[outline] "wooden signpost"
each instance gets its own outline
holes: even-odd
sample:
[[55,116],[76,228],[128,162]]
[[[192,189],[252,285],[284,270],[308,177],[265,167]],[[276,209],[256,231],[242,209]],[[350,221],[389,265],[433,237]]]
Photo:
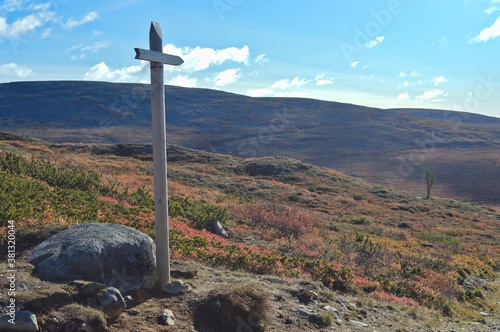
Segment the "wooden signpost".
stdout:
[[155,233],[157,268],[157,287],[162,288],[170,283],[169,239],[168,206],[167,165],[166,142],[166,125],[165,104],[164,81],[164,64],[178,66],[182,64],[183,60],[177,56],[163,53],[163,40],[160,25],[153,21],[151,24],[149,37],[150,41],[150,50],[135,48],[136,55],[135,59],[150,61],[151,89],[153,153],[154,193],[155,223]]

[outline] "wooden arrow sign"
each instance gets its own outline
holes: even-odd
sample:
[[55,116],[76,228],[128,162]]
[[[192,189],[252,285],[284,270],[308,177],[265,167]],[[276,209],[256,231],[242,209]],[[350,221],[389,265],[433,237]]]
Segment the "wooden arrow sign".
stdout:
[[135,59],[144,60],[154,62],[162,63],[175,66],[179,66],[184,62],[183,59],[178,56],[163,53],[155,51],[147,50],[139,48],[135,48],[136,55]]
[[162,53],[163,45],[163,41],[161,29],[159,24],[155,22],[151,22],[150,33],[149,37],[150,41],[150,50],[135,48],[136,55],[135,59],[145,60],[150,62],[151,83],[151,90],[153,157],[154,195],[155,229],[155,234],[157,266],[157,284],[158,288],[162,289],[170,283],[170,264],[169,241],[168,202],[167,165],[166,142],[166,122],[165,103],[164,80],[164,64],[179,66],[184,62],[180,57]]

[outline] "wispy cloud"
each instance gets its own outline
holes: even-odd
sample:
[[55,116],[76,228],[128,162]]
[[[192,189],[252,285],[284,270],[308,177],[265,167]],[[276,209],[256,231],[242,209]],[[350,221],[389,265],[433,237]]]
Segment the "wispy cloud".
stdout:
[[317,86],[321,86],[330,85],[334,83],[332,80],[328,79],[319,79],[321,80],[317,80],[316,83]]
[[215,85],[218,86],[224,86],[234,82],[240,78],[242,74],[238,74],[238,73],[240,69],[239,68],[237,69],[228,69],[219,73],[215,76]]
[[6,17],[0,17],[0,39],[5,38],[10,38],[14,39],[27,34],[32,34],[47,23],[55,20],[55,14],[47,9],[45,6],[44,8],[26,16],[18,18],[10,24],[7,21]]
[[448,37],[444,35],[440,37],[431,44],[434,46],[442,46],[448,42]]
[[28,66],[15,64],[16,63],[10,63],[6,64],[0,65],[0,75],[5,76],[12,76],[20,78],[22,78],[34,75],[34,72]]
[[317,86],[321,86],[330,85],[334,83],[333,79],[325,78],[326,77],[326,73],[322,73],[318,75],[317,75],[315,79],[316,83]]
[[409,86],[409,81],[407,80],[403,82],[402,85],[402,86],[406,88],[407,87]]
[[410,97],[410,95],[406,92],[404,93],[402,93],[398,95],[396,99],[399,101],[409,99]]
[[438,86],[440,84],[448,82],[448,78],[447,80],[444,76],[438,76],[431,80],[432,83],[434,83],[434,86]]
[[407,76],[405,72],[401,71],[400,71],[398,76],[401,78],[403,78]]
[[99,13],[95,11],[87,13],[83,18],[79,20],[72,18],[68,19],[66,23],[62,26],[66,29],[72,29],[94,21],[100,18]]
[[265,55],[264,53],[259,55],[255,58],[254,62],[257,64],[261,64],[261,65],[268,62],[269,61],[266,57],[266,53]]
[[351,62],[350,65],[351,67],[356,68],[358,66],[359,62],[360,61],[353,61],[355,62]]
[[301,87],[306,84],[308,83],[308,81],[304,79],[300,79],[296,77],[290,81],[289,79],[282,79],[275,82],[271,87],[271,89],[286,89],[292,87]]
[[15,11],[19,10],[23,8],[23,0],[4,0],[2,4],[0,6],[0,11],[12,12]]
[[100,63],[90,68],[83,76],[83,80],[103,81],[120,82],[142,82],[144,83],[148,81],[149,68],[144,65],[135,65],[127,67],[120,69],[112,69],[103,62]]
[[487,15],[490,15],[499,10],[500,10],[500,8],[499,8],[496,6],[492,6],[490,7],[484,11]]
[[177,55],[181,56],[185,62],[182,66],[175,68],[171,66],[166,67],[168,71],[182,71],[191,73],[205,70],[212,66],[220,65],[226,62],[232,62],[248,64],[250,57],[249,46],[243,46],[242,48],[230,47],[223,49],[217,50],[210,48],[197,47],[193,48],[186,47],[182,48],[176,46],[172,44],[168,44],[162,49],[165,53]]
[[193,88],[197,87],[197,79],[195,78],[191,78],[187,76],[182,75],[178,75],[168,82],[169,85],[172,85],[184,87]]
[[384,41],[385,37],[383,36],[379,36],[367,43],[366,44],[365,46],[368,48],[372,48],[376,46],[382,42]]
[[262,88],[260,89],[254,89],[248,90],[246,94],[249,96],[254,97],[260,97],[269,96],[273,94],[273,90],[266,88]]
[[431,100],[436,98],[437,97],[444,95],[444,92],[441,90],[429,90],[431,91],[426,91],[421,95],[416,97],[417,100]]
[[489,27],[484,29],[476,36],[469,41],[469,43],[471,43],[486,42],[499,36],[500,36],[500,17],[498,17],[494,23]]

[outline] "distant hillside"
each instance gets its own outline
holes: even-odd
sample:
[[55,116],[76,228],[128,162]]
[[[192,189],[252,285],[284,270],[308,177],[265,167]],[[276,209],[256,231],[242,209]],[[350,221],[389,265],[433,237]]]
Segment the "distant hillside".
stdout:
[[[419,175],[425,165],[432,169],[437,179],[436,194],[493,203],[500,199],[500,186],[494,181],[500,177],[500,119],[472,114],[435,110],[396,109],[386,110],[339,103],[297,98],[252,98],[220,91],[166,86],[167,119],[167,136],[170,143],[203,150],[226,153],[245,157],[281,155],[329,167],[385,185],[390,185],[423,194],[423,187]],[[54,82],[25,82],[0,84],[0,129],[56,142],[150,143],[151,123],[149,85],[93,82],[58,81]]]

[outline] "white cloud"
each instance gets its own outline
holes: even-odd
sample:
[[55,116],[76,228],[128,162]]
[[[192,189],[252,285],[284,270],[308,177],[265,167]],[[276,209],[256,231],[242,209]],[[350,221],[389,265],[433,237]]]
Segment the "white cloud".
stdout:
[[410,75],[412,77],[417,77],[421,75],[415,70],[413,70]]
[[73,18],[68,19],[68,21],[62,26],[66,29],[71,29],[94,21],[100,18],[98,12],[94,11],[86,14],[82,19],[78,20],[77,20]]
[[385,37],[383,36],[379,36],[364,45],[368,48],[372,48],[376,46],[382,42],[384,41]]
[[402,78],[406,77],[406,73],[402,71],[400,71],[399,76],[401,78]]
[[263,64],[268,62],[269,60],[266,58],[266,54],[262,53],[264,54],[261,54],[255,58],[254,62],[257,64]]
[[404,93],[402,93],[397,96],[397,100],[399,101],[401,100],[405,100],[410,98],[410,95],[406,92]]
[[286,89],[292,87],[301,87],[304,85],[308,83],[308,81],[304,79],[300,79],[296,77],[290,81],[289,79],[282,79],[275,82],[271,87],[271,89],[277,89],[275,88],[282,89]]
[[201,71],[207,69],[211,66],[220,65],[226,62],[234,62],[248,64],[250,55],[248,46],[244,46],[241,48],[231,47],[223,49],[217,50],[210,48],[203,48],[198,46],[194,48],[187,47],[183,48],[178,47],[172,44],[168,44],[163,48],[162,52],[181,56],[185,62],[182,66],[178,67],[178,69],[168,65],[166,68],[171,71],[176,70],[184,71],[190,73]]
[[355,62],[351,62],[350,65],[350,66],[354,68],[358,66],[359,62],[360,61],[353,61]]
[[249,96],[254,97],[259,97],[268,96],[273,94],[273,90],[264,88],[262,89],[254,89],[248,90],[246,94]]
[[35,32],[39,28],[43,26],[47,23],[55,19],[55,14],[52,12],[44,10],[16,19],[12,24],[8,23],[5,17],[0,17],[0,38],[18,38],[18,37],[26,34]]
[[103,81],[122,82],[141,82],[146,83],[149,75],[149,67],[144,63],[123,68],[114,70],[107,66],[104,62],[100,62],[100,63],[90,68],[83,76],[83,80]]
[[80,51],[83,52],[87,52],[95,54],[101,49],[107,48],[110,44],[110,42],[108,41],[98,41],[100,42],[96,42],[91,45],[84,46],[80,48]]
[[406,87],[405,88],[409,86],[409,81],[407,80],[405,81],[404,81],[402,85],[404,86],[402,87]]
[[448,82],[448,80],[442,76],[438,76],[440,77],[436,77],[430,82],[434,83],[434,86],[438,86],[439,84]]
[[238,74],[238,73],[240,69],[228,69],[224,71],[219,73],[215,76],[215,85],[218,86],[224,86],[226,85],[234,82],[241,77],[241,74]]
[[326,77],[326,73],[323,73],[316,75],[315,79],[317,87],[318,86],[330,85],[334,83],[333,79],[325,78]]
[[448,39],[449,38],[445,35],[444,35],[440,37],[431,44],[434,46],[436,45],[441,46],[447,43]]
[[300,98],[304,98],[308,97],[308,94],[306,92],[300,91],[293,91],[291,92],[279,92],[274,94],[275,97],[287,97]]
[[192,88],[197,87],[197,79],[195,78],[190,78],[186,76],[180,75],[178,75],[168,82],[169,85],[173,85],[178,86]]
[[499,10],[500,10],[500,8],[499,8],[496,6],[492,6],[490,7],[484,11],[487,15],[490,15],[495,12]]
[[332,80],[326,79],[320,79],[316,81],[316,85],[319,86],[330,85],[334,83]]
[[417,100],[430,100],[436,98],[436,97],[444,95],[444,92],[441,90],[433,90],[431,91],[426,91],[421,95],[416,97]]
[[4,0],[2,4],[1,6],[0,4],[0,11],[4,11],[11,12],[16,11],[22,9],[23,5],[22,7],[24,1],[22,0]]
[[485,42],[491,39],[493,39],[499,36],[500,36],[500,17],[498,17],[494,23],[489,27],[484,29],[476,36],[469,41],[469,43],[472,43]]
[[11,76],[13,76],[21,78],[29,76],[34,75],[34,72],[28,67],[24,65],[19,65],[14,63],[10,63],[8,64],[0,65],[0,75]]

